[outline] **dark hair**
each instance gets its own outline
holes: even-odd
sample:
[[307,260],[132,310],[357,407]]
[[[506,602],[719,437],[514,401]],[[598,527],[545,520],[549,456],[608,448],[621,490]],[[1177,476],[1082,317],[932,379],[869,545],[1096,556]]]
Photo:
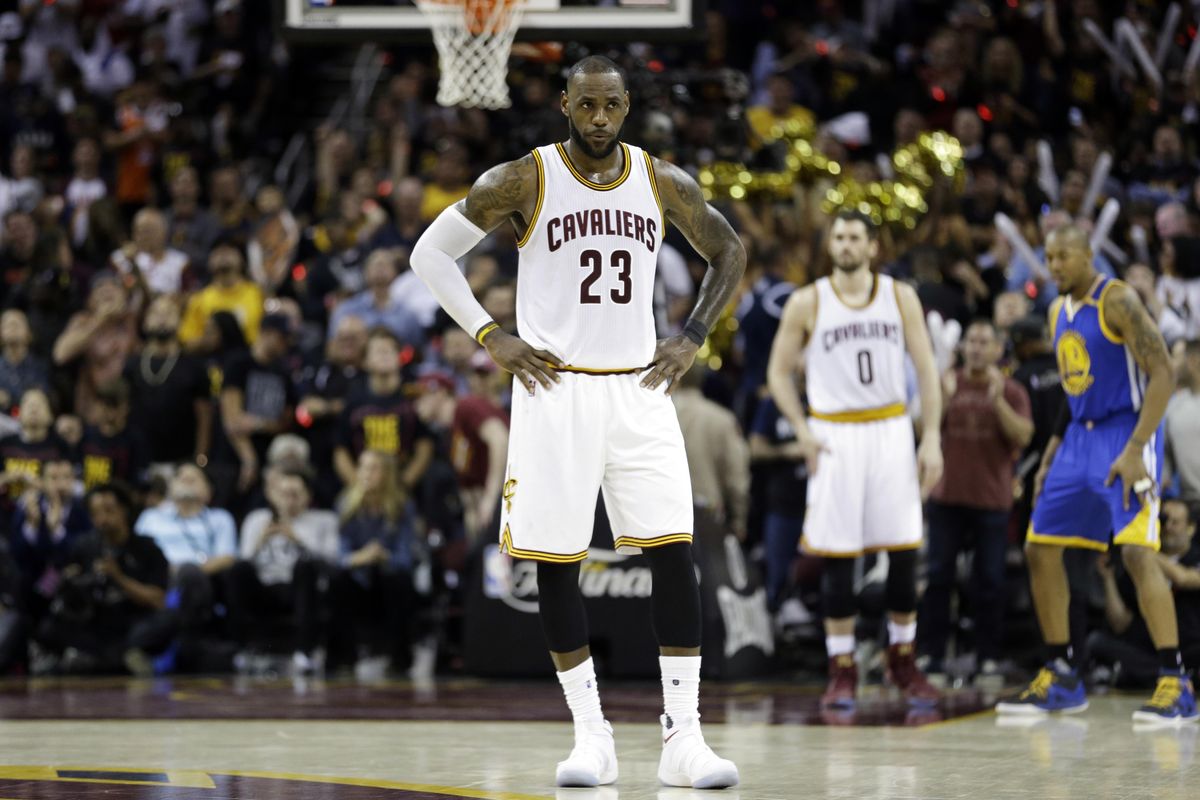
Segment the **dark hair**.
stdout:
[[566,79],[568,85],[574,76],[582,74],[616,74],[621,80],[623,89],[628,85],[626,72],[613,60],[604,56],[596,55],[590,55],[578,61],[567,70]]
[[405,345],[396,334],[386,327],[381,325],[377,325],[369,330],[367,338],[367,342],[380,338],[390,340],[398,350],[402,350]]
[[1190,356],[1200,356],[1200,339],[1190,339],[1185,342],[1185,355]]
[[873,240],[877,238],[878,234],[877,227],[869,215],[855,209],[846,209],[838,212],[835,216],[835,221],[840,220],[844,222],[861,222],[865,227],[867,232],[868,238]]
[[221,248],[228,248],[236,250],[244,263],[246,259],[245,249],[243,244],[237,239],[228,235],[220,235],[213,243],[209,249],[209,254]]
[[132,526],[137,514],[137,505],[132,491],[122,482],[115,480],[97,485],[87,492],[85,499],[85,505],[89,507],[93,498],[103,495],[108,495],[113,497],[125,512],[127,523]]
[[218,348],[217,355],[225,355],[246,349],[248,345],[242,328],[236,316],[228,311],[218,311],[213,313],[211,318],[219,333],[221,342]]
[[985,316],[979,316],[971,319],[964,330],[964,333],[972,327],[978,326],[982,326],[990,329],[993,335],[999,337],[999,330],[993,319]]
[[1170,497],[1162,500],[1163,511],[1167,503],[1179,503],[1187,510],[1187,521],[1191,524],[1196,524],[1198,519],[1200,519],[1200,508],[1197,504],[1191,503],[1180,497]]
[[1178,236],[1170,239],[1174,252],[1174,266],[1175,272],[1180,278],[1189,279],[1200,277],[1200,237],[1190,236]]

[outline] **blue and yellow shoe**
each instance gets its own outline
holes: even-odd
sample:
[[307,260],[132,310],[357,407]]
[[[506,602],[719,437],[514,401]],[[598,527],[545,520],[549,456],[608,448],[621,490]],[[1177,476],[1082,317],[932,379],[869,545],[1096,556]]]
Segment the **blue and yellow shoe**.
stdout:
[[1133,713],[1133,721],[1139,723],[1151,723],[1159,725],[1179,725],[1197,721],[1200,717],[1193,687],[1189,679],[1180,675],[1160,675],[1154,694],[1149,702]]
[[1020,693],[1015,699],[998,703],[995,710],[1000,714],[1027,715],[1043,715],[1053,713],[1069,714],[1081,712],[1087,709],[1088,703],[1083,682],[1074,671],[1064,672],[1056,670],[1051,663],[1042,668],[1027,688]]

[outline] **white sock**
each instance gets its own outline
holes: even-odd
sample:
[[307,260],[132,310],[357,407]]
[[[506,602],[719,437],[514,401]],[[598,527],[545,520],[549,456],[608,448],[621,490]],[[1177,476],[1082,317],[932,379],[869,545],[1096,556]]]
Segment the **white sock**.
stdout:
[[894,645],[909,644],[915,642],[917,624],[915,621],[907,624],[899,624],[889,620],[888,626],[889,644]]
[[576,724],[595,722],[603,722],[603,717],[593,661],[590,657],[582,663],[568,670],[557,673],[558,680],[562,686],[567,703]]
[[855,649],[855,636],[851,634],[849,635],[826,635],[827,654],[829,658],[833,658],[843,655],[852,654]]
[[659,656],[663,689],[665,714],[676,724],[699,719],[698,701],[701,661],[701,656]]

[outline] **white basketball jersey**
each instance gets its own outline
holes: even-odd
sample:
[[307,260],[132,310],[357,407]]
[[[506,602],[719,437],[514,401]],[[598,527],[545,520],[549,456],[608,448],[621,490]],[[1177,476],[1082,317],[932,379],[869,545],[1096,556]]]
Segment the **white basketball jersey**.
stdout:
[[594,184],[577,171],[560,144],[539,147],[533,152],[539,171],[539,193],[533,221],[520,243],[516,311],[519,335],[533,347],[554,353],[567,365],[587,370],[615,370],[643,367],[652,360],[656,342],[653,307],[656,262],[665,224],[649,157],[641,149],[621,143],[623,165],[621,174],[611,185]]
[[829,278],[822,278],[815,283],[818,298],[816,320],[806,351],[805,375],[809,403],[814,416],[842,415],[885,408],[906,402],[905,344],[902,319],[896,297],[893,278],[878,274],[868,303],[860,307],[851,307],[840,299]]

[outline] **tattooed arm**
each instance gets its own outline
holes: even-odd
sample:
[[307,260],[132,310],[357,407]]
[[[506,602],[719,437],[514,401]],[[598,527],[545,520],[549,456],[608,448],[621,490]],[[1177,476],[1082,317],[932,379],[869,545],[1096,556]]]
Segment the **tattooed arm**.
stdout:
[[532,155],[527,155],[520,159],[495,166],[483,174],[472,186],[466,198],[458,202],[455,207],[469,220],[484,232],[490,232],[516,213],[521,216],[526,226],[532,222],[531,217],[536,203],[538,187],[537,167]]
[[1148,477],[1142,456],[1143,449],[1154,435],[1164,417],[1167,405],[1175,387],[1175,381],[1164,339],[1135,291],[1125,284],[1117,283],[1108,289],[1102,311],[1104,324],[1122,339],[1138,365],[1149,377],[1137,423],[1123,451],[1110,470],[1107,483],[1111,484],[1116,477],[1122,477],[1125,499],[1128,504],[1128,493],[1136,482]]
[[659,159],[653,159],[653,167],[665,216],[682,232],[696,251],[708,262],[709,268],[700,287],[696,304],[685,326],[685,334],[659,341],[651,369],[642,384],[652,389],[665,381],[669,383],[668,394],[676,379],[690,368],[699,344],[695,339],[703,340],[722,311],[732,299],[745,270],[746,254],[739,238],[725,218],[706,201],[699,186],[683,169]]
[[533,348],[524,341],[501,330],[479,303],[456,262],[470,251],[487,233],[515,215],[521,215],[526,226],[531,225],[538,192],[537,166],[531,156],[494,167],[477,180],[464,200],[445,210],[426,230],[414,247],[410,260],[412,268],[451,317],[483,346],[498,365],[515,376],[531,395],[539,383],[547,389],[559,379],[554,368],[562,365],[553,354]]

